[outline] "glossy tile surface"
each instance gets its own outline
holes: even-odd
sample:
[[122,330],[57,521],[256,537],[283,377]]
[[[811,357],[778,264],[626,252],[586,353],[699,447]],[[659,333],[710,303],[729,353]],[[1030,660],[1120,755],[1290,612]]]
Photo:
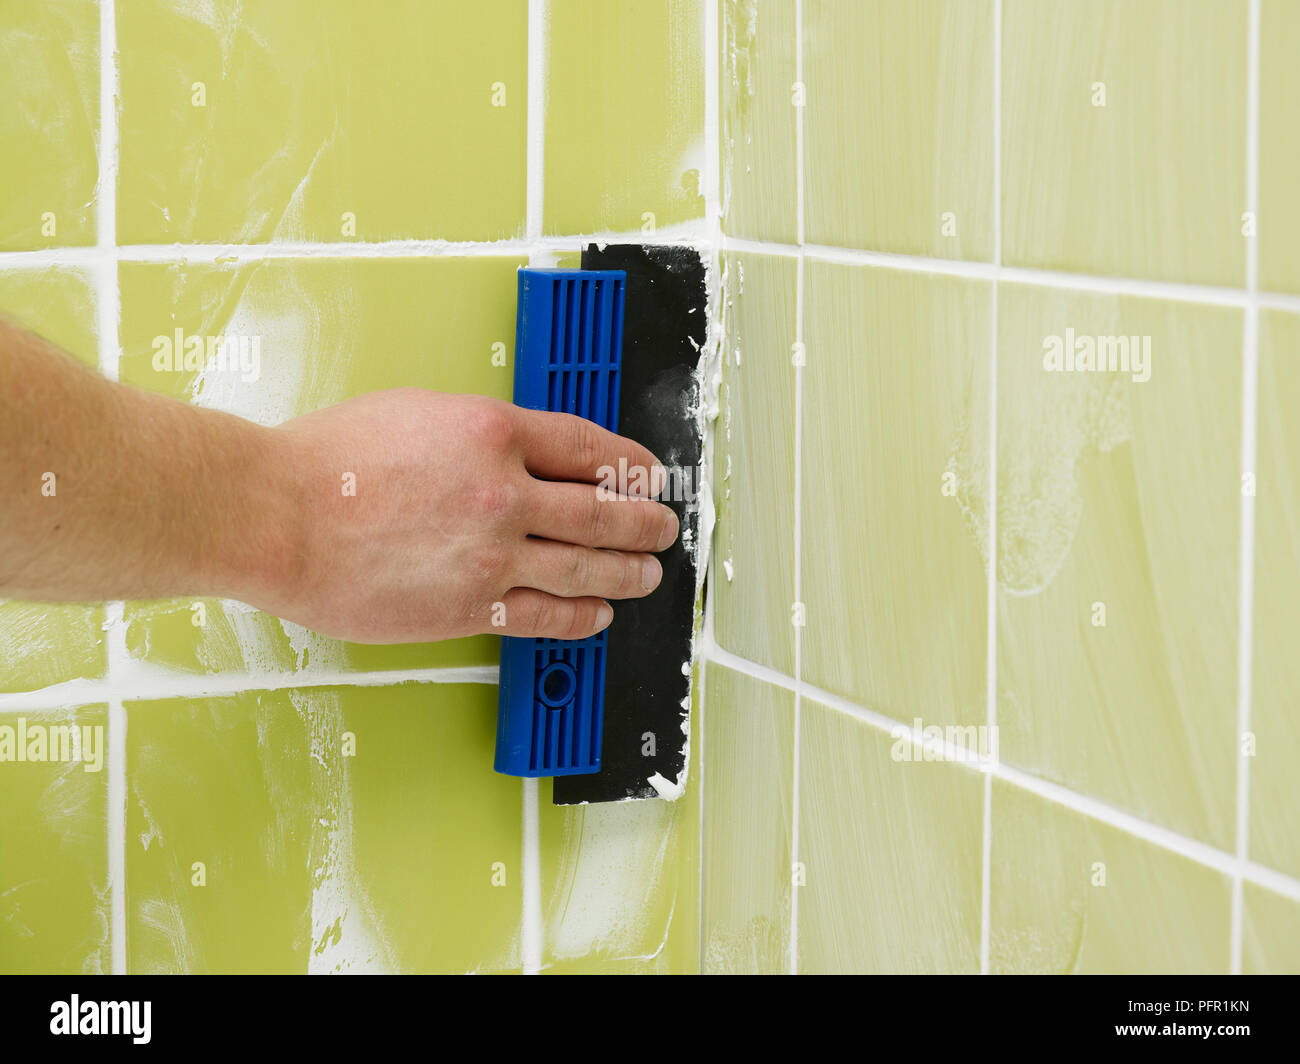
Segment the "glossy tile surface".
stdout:
[[807,367],[804,376],[802,589],[808,615],[803,640],[803,679],[892,717],[942,725],[980,722],[985,718],[987,582],[981,555],[987,540],[990,295],[987,285],[962,279],[808,261],[805,288]]
[[715,441],[713,496],[718,515],[714,538],[715,636],[723,648],[791,675],[794,670],[794,558],[795,368],[792,364],[795,335],[795,292],[797,260],[786,257],[728,254],[724,263],[722,326],[726,339]]
[[990,260],[993,246],[993,5],[987,0],[809,0],[803,6],[804,27],[806,239],[811,243],[950,258]]
[[1061,0],[1047,8],[1036,0],[1007,0],[1003,14],[1002,63],[1003,261],[1010,264],[1128,277],[1240,286],[1246,280],[1242,214],[1245,209],[1247,4],[1236,0],[1211,0],[1195,5],[1195,16],[1178,0]]
[[890,973],[975,972],[979,970],[982,779],[977,773],[947,762],[922,760],[911,744],[806,698],[801,713],[799,858],[808,884],[799,889],[799,971],[805,973]]
[[104,767],[107,713],[102,705],[72,709],[0,712],[0,859],[0,972],[11,974],[100,974],[111,970],[106,807],[108,774]]
[[[1012,763],[1228,851],[1233,850],[1241,414],[1241,314],[1226,308],[1003,285],[999,313],[999,586],[998,675],[1002,757]],[[1085,359],[1090,345],[1110,369],[1088,370],[1064,361],[1065,347]]]
[[64,0],[48,4],[8,3],[0,8],[0,98],[6,102],[0,114],[0,159],[7,161],[0,171],[0,252],[96,243],[100,66],[98,5],[92,0]]
[[1226,973],[1228,968],[1231,884],[1227,876],[995,779],[993,786],[993,814],[990,946],[990,968],[995,973],[1123,974]]
[[1252,788],[1249,831],[1251,857],[1295,877],[1300,877],[1300,797],[1296,785],[1296,766],[1300,758],[1300,665],[1295,650],[1296,633],[1300,631],[1300,430],[1292,407],[1300,392],[1300,316],[1278,312],[1262,312],[1260,320],[1260,344],[1254,574],[1252,728],[1255,746],[1249,770]]
[[506,971],[518,969],[521,840],[519,782],[491,772],[497,690],[490,685],[412,685],[388,688],[323,688],[247,693],[225,698],[129,703],[127,827],[129,966],[132,972],[229,972]]
[[197,6],[177,0],[134,0],[117,8],[121,106],[118,236],[123,243],[317,241],[418,239],[487,240],[516,236],[523,230],[527,100],[527,5],[525,0],[484,0],[469,7],[404,0],[360,7],[346,0],[289,0],[273,4]]
[[722,666],[707,667],[704,715],[704,796],[705,810],[702,962],[706,974],[776,974],[790,971],[792,863],[793,755],[794,725],[792,693]]
[[544,230],[553,234],[638,231],[644,239],[662,228],[703,216],[703,189],[700,176],[704,163],[703,0],[668,0],[634,5],[605,3],[601,0],[559,0],[548,8],[547,79],[544,185]]

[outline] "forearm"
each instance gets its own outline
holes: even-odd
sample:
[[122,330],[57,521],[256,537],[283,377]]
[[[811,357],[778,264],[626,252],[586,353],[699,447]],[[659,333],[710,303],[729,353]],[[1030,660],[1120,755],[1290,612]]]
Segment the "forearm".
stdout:
[[291,577],[295,563],[294,516],[288,494],[293,475],[277,452],[282,443],[274,432],[230,415],[204,410],[103,379],[43,341],[0,318],[0,596],[62,601],[206,595],[253,597],[253,590]]

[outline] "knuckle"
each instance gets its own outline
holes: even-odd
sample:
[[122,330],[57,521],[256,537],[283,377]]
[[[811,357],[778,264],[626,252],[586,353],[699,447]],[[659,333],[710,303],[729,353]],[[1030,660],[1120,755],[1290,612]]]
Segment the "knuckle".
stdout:
[[565,583],[570,592],[577,591],[583,588],[589,580],[591,575],[591,563],[588,550],[580,549],[574,549],[569,552],[569,556],[565,564]]
[[508,406],[504,404],[485,404],[475,408],[471,421],[471,430],[479,446],[494,451],[508,450],[514,442],[515,432],[514,419]]
[[517,512],[520,500],[518,488],[512,484],[504,482],[491,482],[477,485],[474,491],[474,505],[477,513],[488,522],[497,524],[510,522]]
[[584,468],[595,468],[600,452],[600,442],[598,430],[594,424],[584,419],[575,417],[573,423],[573,453],[578,463]]
[[589,507],[587,519],[587,541],[593,545],[600,545],[604,543],[612,531],[614,518],[611,501],[595,496]]
[[540,634],[545,633],[553,620],[554,608],[552,600],[540,595],[532,599],[524,617],[526,630]]
[[594,608],[585,603],[571,602],[566,604],[564,623],[564,638],[579,638],[589,633],[595,624]]
[[478,581],[495,584],[504,573],[507,562],[507,551],[503,545],[496,543],[485,543],[475,549],[471,562],[471,568]]

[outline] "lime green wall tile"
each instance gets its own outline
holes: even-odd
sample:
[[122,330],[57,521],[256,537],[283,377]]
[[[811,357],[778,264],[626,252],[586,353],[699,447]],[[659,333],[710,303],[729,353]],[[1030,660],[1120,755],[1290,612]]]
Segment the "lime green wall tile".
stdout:
[[31,691],[76,678],[97,678],[104,675],[106,664],[103,628],[104,612],[101,607],[8,601],[0,603],[0,692]]
[[[132,384],[272,424],[353,396],[384,388],[412,386],[509,398],[512,392],[516,272],[523,259],[476,257],[423,259],[279,259],[215,265],[122,264],[122,379]],[[489,636],[439,643],[384,647],[344,644],[236,607],[208,601],[202,619],[189,601],[127,605],[128,647],[137,657],[191,672],[277,672],[319,667],[357,670],[493,664],[499,659],[498,639]],[[172,339],[177,328],[187,337],[242,339],[252,370],[175,368],[159,357],[158,338]],[[259,358],[251,359],[255,339]]]
[[1260,318],[1254,596],[1252,716],[1255,750],[1250,766],[1252,792],[1249,830],[1251,857],[1300,878],[1300,798],[1296,786],[1296,766],[1300,761],[1300,663],[1295,650],[1296,633],[1300,630],[1300,429],[1295,420],[1294,403],[1300,395],[1300,316],[1266,311]]
[[719,514],[713,542],[716,638],[722,647],[791,675],[794,670],[794,630],[791,613],[794,596],[794,545],[793,541],[795,372],[791,351],[796,334],[795,307],[797,259],[759,255],[727,255],[724,261],[722,324],[725,340],[719,419],[715,426],[714,500]]
[[990,967],[997,973],[1224,973],[1229,964],[1230,882],[1223,874],[995,779],[993,786],[990,925]]
[[546,233],[562,234],[637,230],[648,231],[703,216],[700,173],[704,166],[703,0],[663,0],[633,5],[608,3],[603,0],[553,0],[548,7],[547,92],[545,120],[544,221]]
[[41,336],[92,368],[98,366],[96,294],[90,274],[80,269],[57,267],[53,268],[0,270],[0,314],[24,328]]
[[[24,751],[33,752],[32,734],[41,729],[46,758],[53,752],[50,729],[82,729],[81,760],[14,761],[8,748],[0,765],[0,918],[0,974],[99,974],[110,970],[107,850],[106,708],[101,705],[62,710],[0,713],[0,744],[19,743],[19,727],[27,741]],[[69,731],[58,732],[58,743],[70,741]]]
[[797,243],[796,113],[791,96],[796,72],[796,15],[794,1],[718,0],[720,8],[720,141],[722,216],[723,229],[730,235],[791,244]]
[[[1004,284],[999,311],[999,715],[1002,758],[1226,850],[1233,849],[1240,462],[1241,313],[1235,309]],[[1056,344],[1080,350],[1084,338],[1129,337],[1129,372],[1050,371],[1047,363]],[[1145,368],[1132,355],[1146,349]]]
[[[539,845],[543,912],[542,965],[547,974],[687,974],[699,971],[699,839],[699,760],[696,744],[691,744],[686,793],[674,802],[657,799],[560,807],[553,805],[551,781],[539,780]],[[698,673],[692,684],[693,708],[698,698]]]
[[1237,286],[1244,282],[1244,245],[1241,215],[1245,208],[1246,48],[1247,5],[1236,0],[1208,0],[1190,7],[1179,0],[1061,0],[1048,11],[1036,0],[1005,0],[1002,56],[1003,260],[1008,263],[1094,273]]
[[1263,0],[1261,7],[1259,130],[1259,196],[1258,263],[1260,287],[1268,290],[1300,292],[1300,207],[1295,191],[1300,185],[1300,139],[1295,135],[1300,116],[1300,66],[1295,61],[1300,52],[1300,7],[1291,0]]
[[361,7],[347,0],[291,0],[224,11],[171,0],[139,0],[117,9],[121,75],[119,240],[132,243],[433,238],[488,241],[520,234],[524,211],[527,91],[527,5],[525,0],[483,0],[471,6],[431,4],[410,0]]
[[129,703],[127,866],[130,969],[134,972],[464,971],[513,969],[518,963],[520,804],[518,783],[491,772],[496,689],[489,686],[414,685],[397,688],[325,688],[243,694],[227,698]]
[[981,555],[987,537],[990,295],[988,285],[948,277],[807,262],[805,285],[807,364],[804,377],[802,590],[808,613],[803,640],[803,678],[897,719],[944,726],[982,721],[985,717],[987,580]]
[[990,0],[809,0],[804,5],[805,146],[806,238],[814,243],[953,258],[989,260],[993,249],[993,8]]
[[[76,604],[63,605],[0,601],[0,691],[33,690],[70,679],[102,677],[105,667],[103,634],[104,612],[101,607]],[[0,271],[0,314],[43,337],[92,367],[98,365],[95,294],[89,278],[82,270],[56,268]]]
[[1300,974],[1300,903],[1249,883],[1243,885],[1243,947],[1242,974]]
[[704,713],[704,881],[702,958],[704,971],[711,974],[771,974],[789,972],[792,865],[791,850],[793,774],[793,694],[723,666],[712,665],[707,668]]
[[949,763],[913,759],[910,744],[806,698],[801,708],[799,861],[806,870],[807,885],[799,888],[799,971],[806,973],[898,973],[969,972],[979,969],[982,806],[983,781],[978,773]]
[[98,4],[90,0],[64,0],[58,3],[35,4],[9,3],[0,8],[0,98],[7,102],[0,116],[0,158],[7,162],[0,172],[0,251],[94,244],[96,239],[95,199],[98,176],[97,154],[100,70]]

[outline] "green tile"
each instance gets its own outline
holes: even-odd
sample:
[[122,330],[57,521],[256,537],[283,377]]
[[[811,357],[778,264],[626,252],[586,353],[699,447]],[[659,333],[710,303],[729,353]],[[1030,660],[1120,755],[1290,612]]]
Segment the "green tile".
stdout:
[[806,698],[801,708],[799,861],[805,867],[807,884],[799,889],[799,970],[804,973],[946,973],[979,971],[983,778],[976,772],[950,763],[914,759],[910,744]]
[[565,234],[639,230],[647,234],[704,215],[701,175],[704,164],[703,0],[673,0],[633,5],[608,3],[603,0],[560,0],[549,5],[544,184],[544,225],[546,233]]
[[802,589],[808,615],[803,640],[803,678],[899,720],[947,726],[983,722],[986,713],[987,583],[982,556],[987,538],[990,292],[986,284],[940,276],[809,262],[805,282],[807,368],[804,375]]
[[791,244],[797,243],[796,112],[792,97],[796,71],[795,0],[760,3],[756,0],[720,0],[720,139],[722,222],[725,232],[733,236]]
[[130,970],[134,972],[498,971],[518,968],[521,852],[519,784],[491,771],[497,689],[484,685],[411,685],[392,688],[324,688],[248,693],[226,698],[129,703],[127,863]]
[[[280,259],[213,265],[122,264],[122,379],[132,384],[271,424],[374,390],[403,386],[511,397],[517,258],[439,258],[423,259]],[[499,660],[498,639],[488,636],[439,643],[380,646],[344,644],[233,605],[208,602],[201,617],[190,600],[156,604],[127,604],[128,648],[138,658],[188,672],[281,672],[319,668],[361,670],[495,664]],[[250,368],[175,368],[164,357],[177,329],[186,337],[244,339]]]
[[10,601],[0,602],[0,692],[31,691],[78,678],[99,678],[105,674],[104,611],[101,607]]
[[[1000,296],[998,360],[999,717],[1002,759],[1229,851],[1234,847],[1236,676],[1241,420],[1241,313],[1235,309],[1004,284]],[[1114,338],[1128,338],[1128,371],[1056,370],[1050,356],[1061,347],[1115,354]]]
[[988,0],[809,0],[804,3],[805,149],[806,239],[813,243],[952,258],[990,260],[993,249],[993,4]]
[[1295,252],[1300,243],[1300,201],[1294,192],[1300,184],[1300,140],[1295,133],[1298,117],[1296,100],[1300,100],[1300,67],[1295,60],[1300,51],[1300,7],[1289,0],[1262,0],[1260,56],[1258,280],[1263,289],[1300,293],[1300,256]]
[[[700,970],[700,764],[696,744],[691,744],[685,794],[674,802],[656,799],[559,807],[553,804],[551,781],[539,781],[539,834],[542,905],[542,971],[549,974],[692,974]],[[692,721],[698,720],[699,671],[692,681]]]
[[723,666],[711,665],[707,670],[704,716],[704,829],[703,966],[708,974],[773,974],[789,972],[792,874],[791,844],[793,779],[793,694]]
[[36,4],[9,3],[0,8],[0,95],[7,103],[0,115],[0,158],[8,162],[0,172],[0,251],[94,244],[96,240],[96,201],[100,71],[99,5],[91,0],[64,0],[58,3]]
[[1177,0],[1059,0],[1048,15],[1038,0],[1006,0],[1003,17],[1002,60],[1003,261],[1011,264],[1131,277],[1238,286],[1244,283],[1245,246],[1241,217],[1245,207],[1247,5],[1239,0],[1209,0],[1190,6]]
[[1228,968],[1231,883],[1226,875],[1000,781],[994,781],[991,860],[990,967],[996,973],[1118,974],[1221,973]]
[[[101,677],[105,672],[104,611],[98,605],[0,602],[0,691],[34,690],[69,679]],[[89,366],[98,365],[95,293],[89,276],[84,271],[61,268],[0,270],[0,314],[55,344]]]
[[491,240],[519,235],[524,217],[527,92],[527,5],[525,0],[483,0],[469,7],[402,0],[361,7],[347,0],[294,0],[224,9],[168,0],[135,0],[118,8],[120,64],[120,169],[118,236],[124,243],[388,240],[401,238]]
[[[106,707],[88,706],[65,710],[0,712],[0,806],[4,811],[0,827],[0,974],[99,974],[111,970],[107,837]],[[81,760],[50,760],[56,728],[59,743],[68,741],[71,729],[82,729]],[[31,738],[40,729],[45,760],[11,761],[20,745],[26,756],[40,751]]]
[[722,331],[726,335],[719,419],[716,423],[713,495],[718,515],[713,544],[716,639],[725,649],[788,674],[794,673],[794,629],[791,611],[794,600],[794,457],[795,371],[791,357],[796,334],[795,297],[797,262],[794,258],[728,254],[724,260]]
[[1243,885],[1243,947],[1242,974],[1300,974],[1300,902],[1249,883]]
[[1256,747],[1250,764],[1251,800],[1249,831],[1251,857],[1295,877],[1300,877],[1300,799],[1294,777],[1300,759],[1300,660],[1295,651],[1296,632],[1300,630],[1300,429],[1294,417],[1294,398],[1300,395],[1300,316],[1267,311],[1260,316],[1253,643],[1252,728]]

